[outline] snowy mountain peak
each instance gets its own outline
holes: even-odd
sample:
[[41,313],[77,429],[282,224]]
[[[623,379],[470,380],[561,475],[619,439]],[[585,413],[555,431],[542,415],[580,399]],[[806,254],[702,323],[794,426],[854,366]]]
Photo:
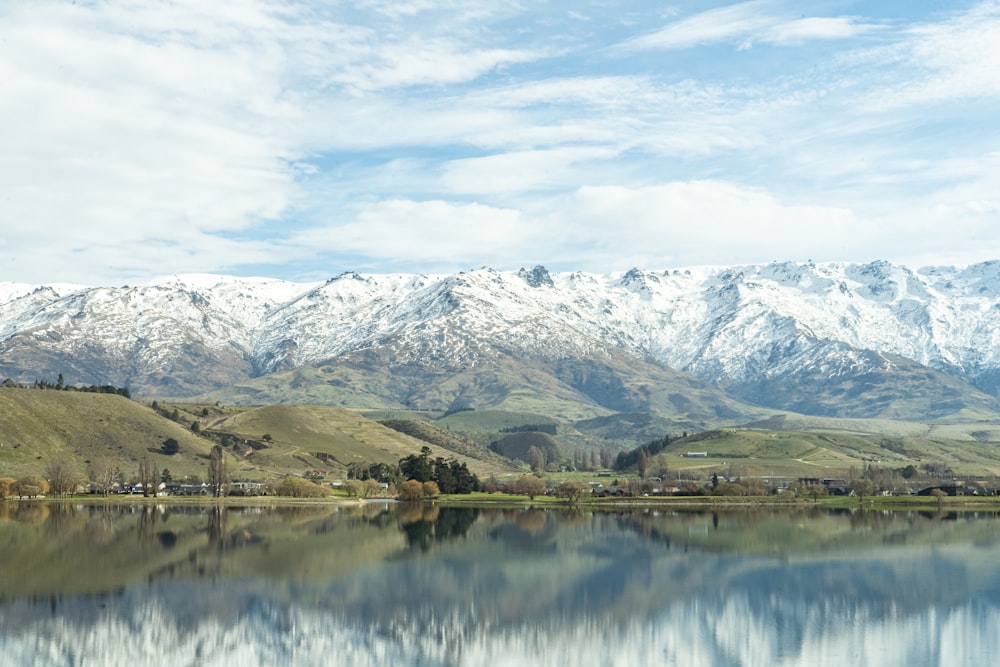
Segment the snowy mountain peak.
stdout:
[[864,264],[791,262],[725,267],[696,267],[651,271],[634,268],[622,274],[551,273],[542,266],[505,272],[484,268],[452,275],[369,274],[345,273],[324,282],[306,283],[197,274],[166,277],[140,286],[107,287],[0,285],[0,374],[23,380],[73,370],[81,382],[127,383],[140,393],[195,393],[300,365],[335,364],[344,356],[374,349],[393,364],[458,368],[472,364],[497,363],[505,355],[546,363],[610,354],[692,374],[709,383],[739,391],[761,403],[756,386],[805,377],[843,378],[890,371],[863,351],[892,354],[980,389],[986,402],[1000,389],[1000,261],[965,267],[929,267],[918,270],[881,261]]

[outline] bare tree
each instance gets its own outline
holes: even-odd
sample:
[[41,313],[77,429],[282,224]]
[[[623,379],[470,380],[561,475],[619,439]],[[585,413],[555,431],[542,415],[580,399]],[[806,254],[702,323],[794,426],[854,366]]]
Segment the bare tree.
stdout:
[[89,474],[90,480],[102,494],[107,495],[111,490],[116,482],[120,482],[120,471],[116,466],[112,458],[105,456],[100,456],[92,459],[89,466]]
[[518,479],[514,485],[514,490],[519,494],[528,496],[530,500],[534,500],[535,497],[544,493],[546,489],[546,484],[544,480],[534,475],[525,475]]
[[546,463],[546,457],[544,452],[536,446],[533,445],[528,448],[527,454],[528,462],[533,470],[544,470]]
[[590,491],[589,486],[583,482],[575,480],[567,480],[556,488],[556,495],[566,499],[570,502],[574,503],[579,500],[582,496]]
[[209,461],[208,482],[214,497],[220,497],[224,495],[228,481],[227,464],[225,456],[225,452],[220,445],[215,445],[212,449],[210,454]]
[[65,460],[57,459],[53,459],[46,464],[44,475],[48,481],[51,492],[58,495],[63,495],[75,490],[80,480],[80,476],[74,467]]
[[640,479],[645,479],[649,468],[650,460],[648,453],[645,449],[640,449],[637,458],[637,471]]
[[157,489],[159,481],[159,472],[155,465],[147,454],[140,463],[139,472],[139,481],[143,487],[143,497],[156,496]]

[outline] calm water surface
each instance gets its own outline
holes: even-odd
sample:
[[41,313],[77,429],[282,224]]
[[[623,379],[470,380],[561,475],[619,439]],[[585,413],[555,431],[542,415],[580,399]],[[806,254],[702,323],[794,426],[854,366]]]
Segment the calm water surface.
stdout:
[[982,664],[1000,655],[1000,525],[996,514],[836,513],[749,510],[729,512],[611,512],[474,509],[368,503],[360,507],[154,507],[0,503],[0,665],[491,665],[674,665],[849,666]]

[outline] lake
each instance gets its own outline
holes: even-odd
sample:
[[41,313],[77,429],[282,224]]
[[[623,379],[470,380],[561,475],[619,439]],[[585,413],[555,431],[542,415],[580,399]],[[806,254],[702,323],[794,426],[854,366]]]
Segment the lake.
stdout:
[[721,511],[594,511],[412,506],[389,503],[248,507],[0,502],[0,665],[370,665],[419,666],[530,665],[906,666],[980,664],[1000,654],[1000,519],[991,512],[943,513],[745,509]]

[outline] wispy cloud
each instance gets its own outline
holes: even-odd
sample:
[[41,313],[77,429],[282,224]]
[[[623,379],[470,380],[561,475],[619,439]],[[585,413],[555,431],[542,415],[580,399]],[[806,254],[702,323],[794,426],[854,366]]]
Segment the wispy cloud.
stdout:
[[752,0],[745,2],[709,10],[674,21],[654,32],[627,40],[619,47],[626,50],[667,49],[681,49],[721,42],[735,42],[745,48],[756,42],[785,46],[813,40],[847,39],[876,28],[875,24],[859,22],[854,17],[824,17],[790,18],[795,15],[790,8],[772,0]]
[[949,256],[981,256],[1000,244],[999,208],[1000,1],[969,1],[944,13],[918,3],[851,16],[829,13],[829,3],[756,0],[670,17],[642,2],[588,5],[444,0],[356,3],[267,0],[83,3],[41,0],[0,5],[0,280],[131,281],[145,274],[273,268],[282,277],[333,273],[360,265],[422,271],[493,264],[500,268],[532,261],[605,271],[632,264],[719,263],[790,258],[832,259],[921,256],[936,249]]

